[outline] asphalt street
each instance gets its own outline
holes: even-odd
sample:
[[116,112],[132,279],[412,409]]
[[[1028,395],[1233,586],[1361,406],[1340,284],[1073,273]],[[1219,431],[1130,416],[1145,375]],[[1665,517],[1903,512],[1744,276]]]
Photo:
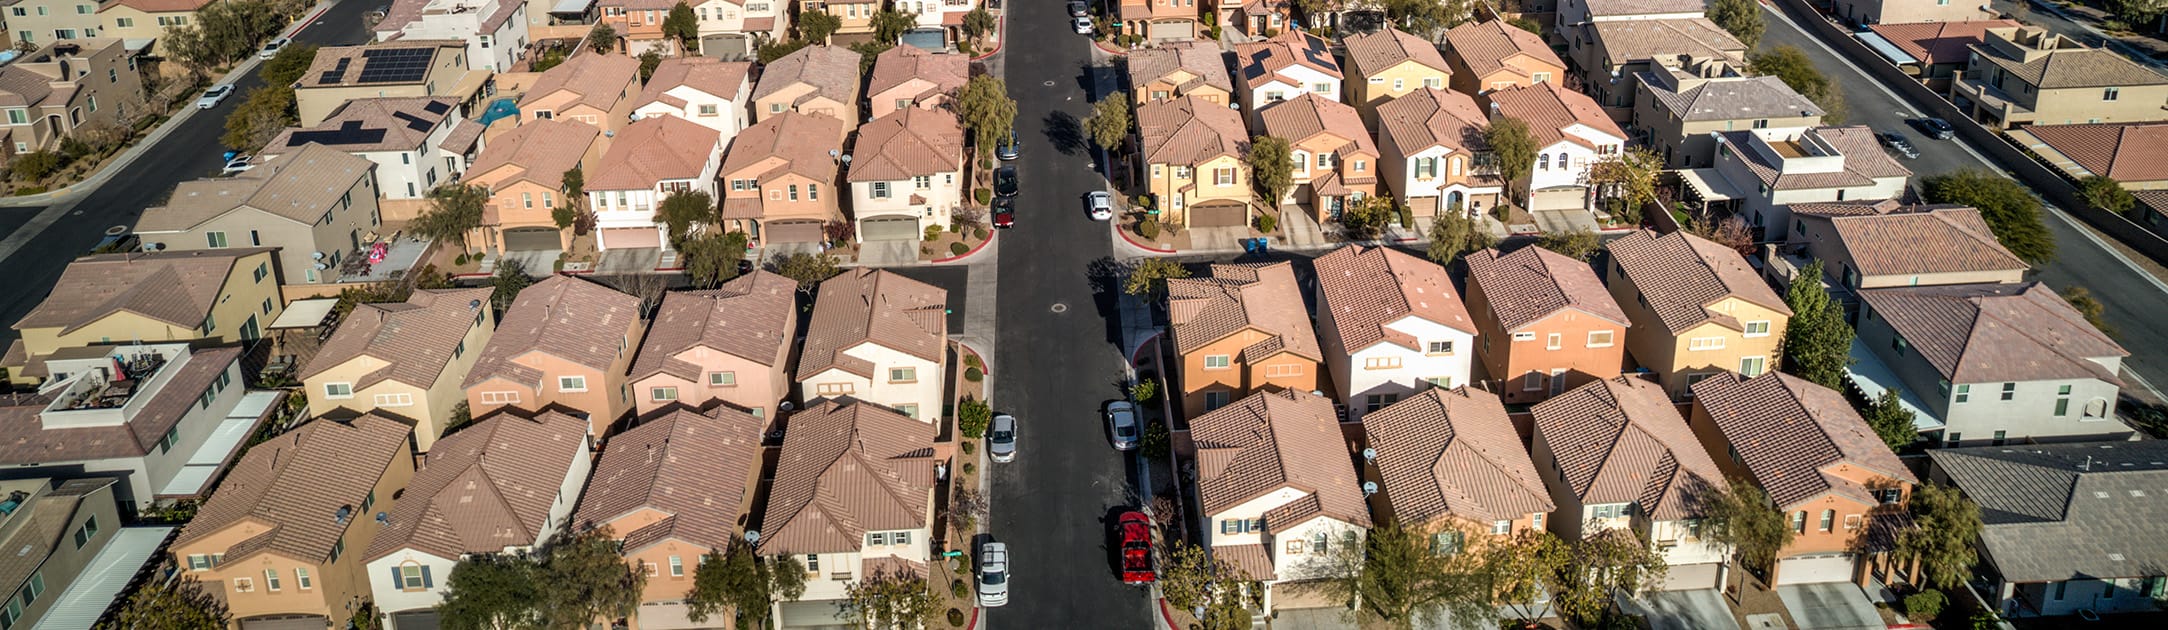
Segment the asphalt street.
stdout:
[[1122,585],[1115,576],[1107,543],[1112,517],[1124,506],[1134,506],[1129,458],[1111,448],[1097,409],[1122,395],[1118,317],[1112,293],[1095,293],[1092,269],[1112,252],[1105,226],[1086,217],[1081,197],[1104,186],[1085,150],[1077,121],[1089,113],[1090,95],[1110,93],[1120,85],[1110,68],[1092,69],[1090,41],[1070,32],[1061,2],[1011,3],[1006,21],[1005,81],[1018,103],[1016,126],[1022,145],[1017,225],[1002,236],[997,303],[1000,339],[993,362],[996,409],[1019,417],[1019,456],[1014,463],[993,465],[992,536],[1009,544],[1014,579],[1010,604],[986,612],[988,627],[1005,629],[1062,627],[1149,628],[1151,611],[1147,591]]
[[[111,225],[134,225],[144,208],[162,203],[179,182],[216,174],[223,164],[220,141],[226,116],[240,103],[248,90],[263,85],[260,77],[253,72],[234,81],[239,91],[216,108],[196,113],[96,191],[74,202],[72,209],[0,263],[0,276],[12,290],[0,291],[0,321],[11,325],[45,298],[68,262],[92,249]],[[382,4],[374,0],[340,0],[294,38],[300,42],[322,45],[353,45],[369,40],[362,14]],[[0,209],[0,238],[11,236],[47,207]],[[0,331],[0,344],[15,337],[12,328]]]

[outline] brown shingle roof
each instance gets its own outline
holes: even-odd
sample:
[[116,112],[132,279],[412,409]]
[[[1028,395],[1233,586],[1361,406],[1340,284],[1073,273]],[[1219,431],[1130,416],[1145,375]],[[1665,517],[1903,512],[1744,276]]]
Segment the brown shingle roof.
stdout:
[[1463,386],[1450,391],[1436,387],[1364,416],[1362,423],[1386,494],[1390,499],[1395,517],[1405,522],[1423,523],[1448,515],[1479,522],[1516,519],[1557,508],[1497,395]]
[[1516,56],[1523,56],[1552,67],[1565,68],[1564,64],[1542,39],[1539,35],[1509,25],[1503,20],[1494,20],[1487,22],[1467,22],[1448,31],[1445,36],[1451,48],[1473,74],[1482,77],[1511,68],[1505,61]]
[[1854,266],[1861,274],[1869,276],[1967,272],[2029,269],[2029,265],[2006,249],[1998,242],[1978,210],[1964,207],[1926,207],[1922,206],[1881,214],[1834,216],[1815,214],[1797,214],[1800,220],[1826,221],[1831,224],[1839,247],[1849,252]]
[[[497,553],[508,547],[531,547],[556,526],[549,515],[576,460],[588,458],[588,421],[557,411],[544,411],[529,419],[510,413],[500,413],[442,437],[434,445],[388,515],[390,521],[369,546],[364,561],[376,560],[406,549],[455,560],[464,554]],[[375,518],[367,513],[358,518]]]
[[1301,143],[1321,134],[1329,134],[1341,143],[1335,150],[1339,155],[1365,154],[1375,156],[1378,152],[1359,115],[1353,107],[1327,98],[1314,92],[1306,92],[1299,96],[1263,110],[1258,113],[1265,134],[1285,139],[1293,143]]
[[1846,464],[1909,483],[1919,483],[1916,477],[1905,467],[1839,392],[1784,373],[1774,371],[1749,380],[1725,371],[1694,384],[1695,404],[1706,410],[1732,450],[1777,507],[1785,511],[1832,492],[1871,505],[1875,503],[1870,487],[1830,474],[1835,467]]
[[1383,30],[1346,37],[1343,41],[1350,64],[1366,73],[1374,73],[1388,69],[1401,63],[1411,61],[1442,74],[1449,74],[1450,70],[1437,46],[1421,38],[1389,25]]
[[185,416],[202,396],[242,355],[240,346],[193,349],[186,363],[177,367],[170,363],[161,371],[172,371],[164,385],[122,424],[46,427],[40,413],[53,399],[43,396],[0,397],[0,444],[0,464],[13,465],[140,457],[148,454]]
[[[578,105],[585,105],[607,112],[621,99],[632,95],[623,93],[623,89],[635,81],[639,68],[639,61],[625,54],[576,53],[562,63],[543,72],[518,103],[523,110],[543,98],[560,91],[567,91],[575,94],[575,100],[561,107],[568,108]],[[610,90],[620,90],[615,95]]]
[[2093,359],[2130,356],[2128,352],[2094,327],[2049,288],[2037,282],[1870,289],[1858,292],[1877,318],[1883,319],[1951,383],[2000,382],[2092,378],[2119,384],[2117,376]]
[[821,283],[803,345],[797,375],[802,381],[834,368],[871,378],[873,364],[846,352],[866,342],[936,363],[942,361],[947,331],[946,290],[888,271],[860,268],[847,271]]
[[636,99],[633,107],[637,108],[661,99],[667,91],[681,86],[689,87],[714,96],[726,99],[735,98],[748,79],[752,63],[740,61],[725,61],[711,57],[693,56],[664,59],[657,67]]
[[309,143],[296,152],[273,159],[235,177],[198,179],[178,184],[165,205],[146,209],[135,228],[139,232],[181,232],[245,206],[307,226],[321,222],[327,213],[340,206],[357,183],[374,171],[374,162],[324,145]]
[[611,437],[596,464],[591,480],[572,523],[579,527],[597,526],[646,508],[663,512],[669,517],[632,531],[614,531],[630,552],[649,542],[672,539],[720,549],[741,528],[753,489],[749,486],[760,463],[761,420],[724,404],[704,413],[680,408]]
[[428,389],[447,366],[467,332],[489,306],[492,288],[416,290],[406,302],[358,304],[300,373],[303,380],[367,355],[387,364],[361,377],[352,386],[356,392],[384,379]]
[[[298,560],[315,561],[327,558],[349,526],[374,518],[360,509],[395,458],[409,457],[408,441],[412,425],[371,412],[346,421],[316,419],[250,448],[240,462],[234,465],[216,491],[174,541],[175,546],[186,545],[245,521],[264,527],[261,533],[229,546],[224,553],[226,562],[240,562],[259,552],[273,552]],[[390,501],[390,496],[378,496],[377,502]]]
[[823,97],[845,104],[854,104],[858,101],[861,55],[842,47],[816,45],[808,46],[765,65],[752,96],[757,100],[789,86],[802,83],[815,87],[813,91],[800,99]]
[[1242,351],[1244,361],[1255,361],[1283,350],[1317,362],[1323,359],[1306,306],[1289,262],[1262,264],[1213,264],[1207,277],[1169,280],[1167,289],[1171,324],[1169,332],[1181,353],[1187,354],[1246,328],[1255,328],[1269,337]]
[[1402,318],[1414,316],[1447,328],[1472,334],[1477,330],[1444,267],[1396,250],[1380,247],[1349,246],[1338,249],[1314,260],[1320,308],[1329,309],[1345,352],[1353,353],[1385,341],[1419,352],[1425,350],[1413,335],[1386,327]]
[[1592,38],[1602,46],[1609,61],[1616,66],[1648,60],[1673,60],[1683,56],[1702,59],[1743,57],[1748,47],[1712,21],[1704,17],[1679,19],[1599,21],[1586,26]]
[[1580,93],[1564,89],[1553,82],[1546,81],[1526,87],[1514,87],[1488,92],[1495,115],[1519,119],[1527,124],[1540,149],[1562,141],[1568,141],[1593,148],[1594,144],[1583,136],[1566,134],[1564,130],[1575,125],[1581,125],[1623,141],[1627,136],[1594,100]]
[[621,130],[593,174],[585,183],[585,190],[653,190],[664,180],[699,180],[710,159],[720,150],[721,132],[675,116],[652,116],[633,122]]
[[903,530],[926,528],[935,468],[934,449],[935,427],[879,405],[846,399],[824,401],[792,416],[778,458],[762,527],[761,548],[768,553],[822,553],[855,552],[862,548],[866,531]]
[[1140,86],[1162,79],[1179,71],[1194,75],[1192,79],[1177,87],[1175,97],[1186,95],[1197,87],[1210,86],[1232,94],[1233,89],[1222,50],[1219,46],[1195,42],[1185,42],[1177,44],[1172,43],[1153,49],[1131,51],[1126,60],[1132,90],[1141,89]]
[[1706,322],[1714,322],[1735,330],[1743,330],[1741,323],[1734,317],[1707,308],[1726,298],[1735,297],[1788,316],[1793,314],[1783,301],[1756,274],[1736,251],[1683,231],[1661,236],[1643,229],[1614,240],[1606,246],[1615,263],[1643,294],[1650,310],[1661,320],[1656,322],[1675,334]]
[[219,299],[230,272],[244,258],[272,250],[263,248],[234,248],[230,249],[93,255],[76,259],[65,268],[49,295],[13,326],[18,330],[59,327],[66,333],[118,312],[129,312],[184,328],[199,328]]
[[564,172],[574,168],[601,133],[596,127],[562,119],[529,121],[490,141],[467,170],[469,176],[482,175],[504,166],[510,166],[520,169],[516,175],[499,182],[498,188],[522,180],[551,188],[562,187]]
[[[766,115],[757,123],[741,131],[732,139],[720,171],[727,177],[749,175],[763,180],[787,173],[793,173],[820,181],[834,181],[838,169],[837,162],[828,152],[841,150],[844,123],[831,117],[786,111],[779,114]],[[772,168],[756,173],[744,173],[746,169],[772,159],[778,160]]]
[[1586,504],[1634,503],[1642,514],[1657,520],[1676,520],[1698,516],[1704,491],[1727,486],[1721,473],[1659,385],[1630,375],[1591,382],[1531,407],[1535,434],[1548,445],[1567,490]]
[[625,350],[625,330],[640,314],[640,299],[588,280],[556,274],[519,292],[467,376],[462,387],[472,387],[495,377],[540,388],[544,373],[521,360],[531,353],[539,353],[605,373]]
[[1513,332],[1563,310],[1572,309],[1624,326],[1630,326],[1630,321],[1588,264],[1536,246],[1529,246],[1504,255],[1492,248],[1465,256],[1470,291],[1480,289],[1503,330]]
[[2022,24],[2013,20],[1997,19],[1953,22],[1932,22],[1885,24],[1870,24],[1865,26],[1909,55],[1926,65],[1957,63],[1965,63],[1970,53],[1969,46],[1983,42],[1985,31],[1992,28],[2017,28]]
[[1334,78],[1343,76],[1338,64],[1323,40],[1302,30],[1288,29],[1274,37],[1261,41],[1238,44],[1235,49],[1238,73],[1245,84],[1253,89],[1279,79],[1282,71],[1295,66],[1305,66]]
[[[1202,512],[1210,516],[1283,488],[1292,487],[1316,497],[1306,516],[1321,514],[1367,528],[1370,520],[1331,400],[1292,390],[1277,392],[1261,392],[1191,420],[1191,435],[1197,447],[1197,483]],[[1267,517],[1266,527],[1275,531],[1301,524],[1300,520],[1276,522]]]
[[[2029,62],[2005,56],[1992,45],[1978,44],[1969,47],[1980,61],[1995,65],[2008,74],[2039,89],[2052,89],[2121,86],[2143,86],[2168,84],[2168,76],[2143,66],[2116,52],[2082,46],[2060,37],[2058,47]],[[2039,30],[2022,28],[2007,29],[2019,35],[2041,36]]]
[[1227,107],[1193,97],[1183,97],[1167,101],[1150,102],[1138,107],[1136,114],[1141,149],[1147,164],[1194,165],[1219,156],[1243,157],[1249,149],[1248,132],[1239,113]]
[[1252,580],[1277,580],[1275,565],[1268,552],[1262,544],[1253,544],[1215,545],[1211,547],[1212,557],[1233,567]]
[[1431,88],[1421,88],[1378,106],[1378,133],[1381,140],[1388,138],[1404,153],[1413,154],[1434,146],[1442,146],[1454,151],[1477,152],[1489,148],[1482,135],[1489,125],[1489,118],[1470,96],[1457,92]]
[[713,290],[667,293],[630,371],[636,381],[664,371],[689,381],[699,378],[701,368],[675,359],[671,356],[695,347],[705,347],[763,365],[781,367],[792,340],[785,335],[796,316],[795,281],[761,268],[734,279]]
[[2029,125],[2022,130],[2071,160],[2090,174],[2109,177],[2125,183],[2168,181],[2168,123],[2136,123],[2132,124]]
[[916,46],[904,45],[894,47],[876,56],[867,90],[869,98],[913,80],[924,80],[933,84],[932,88],[910,96],[922,98],[941,93],[956,94],[969,80],[969,57],[958,53],[933,53]]
[[859,129],[847,177],[851,182],[892,181],[960,171],[963,157],[964,130],[956,115],[946,110],[905,107],[867,123]]

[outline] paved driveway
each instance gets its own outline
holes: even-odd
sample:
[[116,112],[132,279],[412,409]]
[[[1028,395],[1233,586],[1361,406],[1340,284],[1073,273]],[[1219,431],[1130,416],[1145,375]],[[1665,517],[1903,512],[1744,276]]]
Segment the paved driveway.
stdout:
[[1881,630],[1887,625],[1860,587],[1848,582],[1830,582],[1781,586],[1775,589],[1790,615],[1801,630]]
[[1722,593],[1714,588],[1691,590],[1661,591],[1648,592],[1635,599],[1621,598],[1624,609],[1646,616],[1653,630],[1739,630],[1736,620]]

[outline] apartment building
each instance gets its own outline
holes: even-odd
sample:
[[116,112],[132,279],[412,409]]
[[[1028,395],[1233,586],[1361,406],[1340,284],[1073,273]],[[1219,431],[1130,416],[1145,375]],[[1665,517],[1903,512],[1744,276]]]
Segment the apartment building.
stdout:
[[1477,329],[1444,267],[1396,250],[1380,247],[1347,246],[1315,259],[1319,327],[1326,366],[1351,422],[1429,388],[1449,389],[1469,384]]
[[1536,403],[1592,381],[1618,377],[1625,362],[1626,344],[1621,343],[1631,322],[1588,264],[1533,245],[1504,255],[1492,248],[1464,256],[1467,271],[1467,310],[1476,324],[1479,351],[1486,373],[1498,383],[1496,390],[1507,403]]
[[626,374],[647,327],[638,298],[580,277],[553,275],[520,291],[463,380],[464,398],[473,417],[482,417],[507,406],[531,412],[556,409],[588,421],[590,434],[600,436],[635,408]]

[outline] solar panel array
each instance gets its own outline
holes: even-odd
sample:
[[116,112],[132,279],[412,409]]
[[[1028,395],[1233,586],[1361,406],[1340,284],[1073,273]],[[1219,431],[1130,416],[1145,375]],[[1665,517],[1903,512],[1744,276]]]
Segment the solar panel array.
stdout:
[[382,142],[387,133],[387,129],[364,129],[360,121],[345,121],[336,129],[309,131],[297,131],[292,134],[286,146],[298,147],[312,142],[329,146],[340,146],[374,144]]
[[325,85],[336,84],[342,81],[345,73],[349,67],[352,58],[347,57],[338,59],[334,69],[323,72],[320,77],[319,83]]
[[397,48],[388,49],[364,50],[362,55],[366,61],[357,80],[358,83],[410,82],[419,81],[425,77],[435,53],[436,48]]
[[413,130],[426,132],[435,127],[434,123],[409,113],[405,112],[394,112],[393,118],[400,120],[409,128]]
[[424,105],[424,110],[432,114],[442,114],[446,112],[451,108],[450,104],[443,101],[437,101],[433,100]]

